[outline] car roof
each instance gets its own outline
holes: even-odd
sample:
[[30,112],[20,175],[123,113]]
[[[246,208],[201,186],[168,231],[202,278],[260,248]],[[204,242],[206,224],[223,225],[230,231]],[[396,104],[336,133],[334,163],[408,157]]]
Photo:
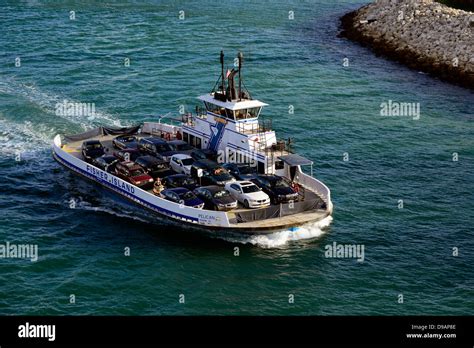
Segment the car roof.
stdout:
[[214,168],[220,166],[218,163],[211,160],[205,159],[206,160],[201,160],[194,162],[193,166],[195,166],[201,168]]
[[249,181],[236,181],[235,183],[239,184],[241,186],[251,186],[255,185],[255,184]]
[[121,149],[117,152],[139,152],[139,150],[135,148],[127,148],[123,149]]
[[225,188],[215,185],[208,185],[210,186],[206,186],[200,187],[200,188],[208,190],[212,193],[218,192],[224,190],[225,190]]
[[180,173],[182,174],[174,174],[166,176],[165,178],[182,178],[180,177],[192,178],[188,175],[184,174]]
[[120,162],[120,164],[126,167],[131,170],[132,169],[141,169],[141,167],[133,162],[131,161],[122,161],[124,162]]
[[159,162],[160,163],[164,162],[156,157],[149,155],[144,155],[146,156],[141,156],[136,159],[136,160],[140,160],[139,159],[148,163],[155,163]]
[[192,157],[186,154],[175,154],[171,157],[173,158],[182,159],[192,159]]
[[257,176],[257,178],[260,178],[265,179],[270,181],[274,181],[282,179],[282,177],[277,175],[271,174],[262,174]]
[[182,194],[188,192],[189,192],[189,190],[185,188],[181,188],[182,187],[178,188],[172,188],[163,190],[164,193],[165,191],[165,193],[170,191],[178,194]]
[[180,144],[189,144],[185,141],[183,140],[179,140],[175,139],[177,140],[172,140],[167,143],[175,145]]
[[100,157],[98,157],[103,159],[106,160],[119,160],[118,158],[112,155],[105,155]]
[[149,137],[147,138],[142,138],[143,141],[145,141],[156,144],[163,144],[168,143],[163,139],[155,137]]

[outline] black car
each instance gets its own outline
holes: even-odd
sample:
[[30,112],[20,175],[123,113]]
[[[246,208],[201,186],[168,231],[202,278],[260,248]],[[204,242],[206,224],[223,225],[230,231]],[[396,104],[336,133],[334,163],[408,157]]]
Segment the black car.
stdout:
[[105,154],[105,150],[103,146],[99,140],[87,140],[89,141],[84,141],[82,144],[82,154],[84,158],[87,162],[91,162],[93,159],[101,156]]
[[205,209],[212,210],[225,211],[237,208],[237,200],[231,196],[230,192],[219,186],[215,185],[199,187],[193,191],[199,199],[200,198],[205,204]]
[[117,157],[110,155],[103,155],[92,160],[92,164],[98,168],[110,173],[114,173],[116,164],[120,162],[120,161]]
[[138,144],[138,148],[142,153],[157,157],[166,161],[169,162],[172,155],[177,153],[166,141],[160,138],[152,137],[147,138],[143,138],[139,140]]
[[290,185],[288,181],[281,177],[276,175],[268,175],[259,175],[253,179],[251,181],[261,188],[263,192],[264,192],[270,197],[272,204],[276,204],[283,203],[291,201],[298,201],[298,194]]
[[[234,177],[224,168],[216,162],[207,159],[194,162],[191,167],[191,176],[197,179],[202,186],[215,185],[223,186],[229,182],[235,181]],[[199,172],[201,172],[201,176],[200,177]]]
[[142,153],[137,149],[125,148],[127,149],[119,150],[114,152],[113,155],[118,158],[122,161],[130,161],[134,162],[138,157],[142,156]]
[[141,156],[136,158],[134,162],[143,168],[145,172],[154,178],[161,177],[164,173],[169,171],[169,167],[167,163],[161,159],[159,159],[153,156],[147,155],[145,156]]
[[112,143],[115,148],[118,149],[132,148],[136,149],[138,145],[138,140],[136,136],[128,135],[121,135],[113,139]]
[[240,164],[234,163],[225,163],[221,165],[226,169],[238,180],[244,181],[253,179],[254,178],[258,175],[257,172],[257,168],[254,166],[249,165],[251,164],[238,163]]
[[165,177],[161,180],[162,184],[168,189],[169,188],[178,188],[183,187],[188,189],[189,190],[193,190],[197,187],[199,186],[196,180],[193,178],[187,175],[183,174],[173,174],[175,175],[170,175]]
[[188,154],[196,161],[204,160],[208,160],[217,161],[217,152],[213,150],[209,149],[195,149]]
[[170,201],[199,209],[203,209],[205,203],[200,199],[191,191],[185,188],[173,188],[171,189],[166,189],[160,192],[160,196],[165,199]]
[[192,151],[197,150],[192,146],[190,145],[186,142],[182,140],[171,140],[173,141],[168,141],[168,143],[175,152],[176,150],[176,153],[184,154],[188,154],[189,155]]

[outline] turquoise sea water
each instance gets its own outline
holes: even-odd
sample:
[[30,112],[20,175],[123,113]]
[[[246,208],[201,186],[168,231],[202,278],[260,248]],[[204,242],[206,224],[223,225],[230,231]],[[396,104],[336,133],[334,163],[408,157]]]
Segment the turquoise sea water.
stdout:
[[[39,261],[0,259],[0,314],[82,314],[195,315],[199,314],[314,315],[472,314],[474,309],[474,193],[474,121],[472,92],[442,82],[373,55],[369,50],[337,37],[340,15],[363,5],[364,1],[203,1],[195,2],[173,1],[86,2],[66,1],[0,1],[0,178],[0,242],[38,244]],[[179,227],[154,222],[116,201],[106,193],[61,168],[51,157],[50,143],[55,134],[80,132],[97,125],[129,125],[170,112],[177,114],[180,104],[193,111],[197,96],[210,90],[219,74],[218,53],[223,48],[229,65],[239,49],[245,56],[244,82],[255,97],[271,104],[264,112],[281,138],[292,137],[298,152],[315,161],[315,174],[331,188],[335,207],[332,223],[327,227],[311,226],[297,232],[287,231],[264,238],[219,239],[195,235]],[[380,116],[380,104],[389,100],[420,103],[420,118]],[[325,246],[334,243],[364,245],[365,261],[325,258]],[[55,116],[55,104],[64,100],[96,104],[97,117]],[[132,256],[124,257],[124,247],[130,247]],[[178,303],[180,293],[185,295],[185,304]],[[294,294],[294,304],[288,303],[288,294]],[[130,58],[130,67],[124,67],[124,58]],[[234,256],[234,247],[239,247],[241,256]],[[71,293],[75,295],[75,304],[69,303]],[[343,58],[348,58],[349,66],[343,67]],[[22,66],[14,66],[18,56]],[[453,256],[455,246],[460,254]]]

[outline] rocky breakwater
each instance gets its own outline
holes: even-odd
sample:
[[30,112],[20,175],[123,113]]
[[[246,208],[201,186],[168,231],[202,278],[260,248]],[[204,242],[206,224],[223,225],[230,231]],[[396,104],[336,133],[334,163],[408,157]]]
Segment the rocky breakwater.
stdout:
[[431,0],[378,0],[342,17],[342,36],[369,46],[377,53],[396,60],[416,69],[474,90],[474,13],[451,8]]

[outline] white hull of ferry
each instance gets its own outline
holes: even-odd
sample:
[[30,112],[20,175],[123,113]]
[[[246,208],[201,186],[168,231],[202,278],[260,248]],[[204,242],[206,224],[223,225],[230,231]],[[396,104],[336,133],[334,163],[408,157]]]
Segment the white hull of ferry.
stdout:
[[306,189],[316,193],[326,202],[326,210],[308,211],[287,216],[249,222],[236,222],[232,212],[213,211],[184,206],[164,199],[129,183],[112,174],[108,173],[73,155],[67,144],[62,144],[60,134],[54,138],[52,149],[54,158],[62,165],[74,172],[97,183],[136,204],[159,216],[200,229],[213,230],[217,233],[222,232],[233,232],[247,234],[264,234],[279,231],[309,223],[320,221],[332,213],[332,205],[329,189],[320,181],[304,173],[298,167],[297,182]]

